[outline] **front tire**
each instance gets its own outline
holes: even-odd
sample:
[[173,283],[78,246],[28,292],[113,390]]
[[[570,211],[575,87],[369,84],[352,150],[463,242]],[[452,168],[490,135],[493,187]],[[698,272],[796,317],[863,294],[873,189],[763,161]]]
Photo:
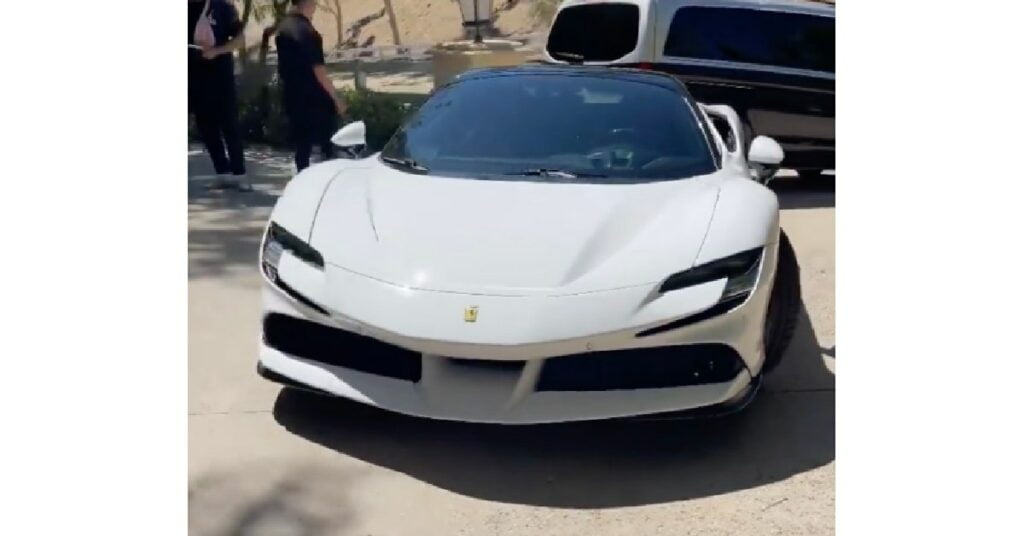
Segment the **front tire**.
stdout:
[[765,360],[762,369],[762,374],[772,371],[780,362],[793,337],[796,327],[801,300],[799,266],[794,251],[786,233],[780,230],[778,263],[765,321],[764,337]]

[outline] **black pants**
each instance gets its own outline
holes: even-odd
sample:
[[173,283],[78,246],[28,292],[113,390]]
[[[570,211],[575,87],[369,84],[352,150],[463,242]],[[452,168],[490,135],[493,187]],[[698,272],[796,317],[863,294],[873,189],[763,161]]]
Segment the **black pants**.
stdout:
[[196,125],[203,143],[212,161],[216,173],[241,175],[246,173],[238,119],[238,109],[236,92],[233,79],[230,83],[220,83],[207,85],[196,91],[197,95],[190,104],[196,120]]
[[295,161],[298,172],[309,166],[314,145],[320,146],[323,161],[335,158],[335,148],[330,139],[337,128],[337,117],[334,110],[325,106],[317,106],[311,107],[307,104],[299,103],[286,103],[285,109],[288,115],[290,132],[295,146]]

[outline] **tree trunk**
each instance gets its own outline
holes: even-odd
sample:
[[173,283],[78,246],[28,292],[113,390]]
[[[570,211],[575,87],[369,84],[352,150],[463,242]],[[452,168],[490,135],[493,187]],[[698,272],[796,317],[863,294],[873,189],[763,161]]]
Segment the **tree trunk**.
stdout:
[[259,52],[259,63],[262,65],[266,65],[267,58],[269,51],[270,43],[270,39],[276,34],[278,22],[275,22],[272,26],[268,27],[263,30]]
[[318,6],[329,13],[333,16],[336,28],[336,40],[334,48],[339,49],[341,48],[344,41],[344,26],[343,15],[340,3],[340,0],[319,0]]
[[276,33],[279,25],[281,21],[287,13],[287,9],[289,0],[273,0],[273,9],[274,23],[270,26],[264,29],[261,40],[259,52],[259,63],[265,66],[269,50],[270,44],[270,40]]
[[243,71],[247,68],[250,59],[248,46],[245,40],[245,29],[252,14],[252,7],[253,0],[243,0],[243,11],[240,20],[243,31],[242,32],[242,46],[239,50],[238,56],[241,67]]
[[253,0],[243,0],[243,11],[241,17],[241,23],[243,28],[246,26],[252,14],[253,8]]
[[393,36],[394,45],[401,45],[401,40],[396,18],[391,1],[392,0],[383,0],[384,2],[390,25]]
[[334,8],[334,15],[337,33],[336,48],[341,48],[344,41],[344,22],[340,2],[340,0],[332,0]]

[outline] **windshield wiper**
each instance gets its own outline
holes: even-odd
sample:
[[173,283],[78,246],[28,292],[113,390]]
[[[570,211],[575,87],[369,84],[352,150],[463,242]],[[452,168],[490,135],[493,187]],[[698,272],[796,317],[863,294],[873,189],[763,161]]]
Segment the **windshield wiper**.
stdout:
[[421,165],[411,158],[401,158],[385,156],[381,156],[381,160],[387,163],[414,171],[424,173],[430,170],[426,167]]
[[549,51],[549,54],[553,57],[560,57],[571,63],[583,63],[585,59],[584,55],[569,52],[559,51]]
[[533,168],[515,172],[508,173],[505,175],[531,176],[552,177],[569,179],[584,178],[598,178],[607,177],[607,175],[583,172],[572,172],[558,169],[542,168]]

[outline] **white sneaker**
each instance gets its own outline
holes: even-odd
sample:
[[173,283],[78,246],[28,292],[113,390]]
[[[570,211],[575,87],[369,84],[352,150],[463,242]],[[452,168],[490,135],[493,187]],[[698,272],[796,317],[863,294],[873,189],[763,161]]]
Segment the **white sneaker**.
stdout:
[[208,190],[224,190],[232,188],[234,184],[229,174],[217,174],[212,182],[207,187]]
[[232,185],[236,189],[243,192],[250,192],[254,190],[248,178],[247,174],[242,174],[240,175],[232,175],[230,180]]

